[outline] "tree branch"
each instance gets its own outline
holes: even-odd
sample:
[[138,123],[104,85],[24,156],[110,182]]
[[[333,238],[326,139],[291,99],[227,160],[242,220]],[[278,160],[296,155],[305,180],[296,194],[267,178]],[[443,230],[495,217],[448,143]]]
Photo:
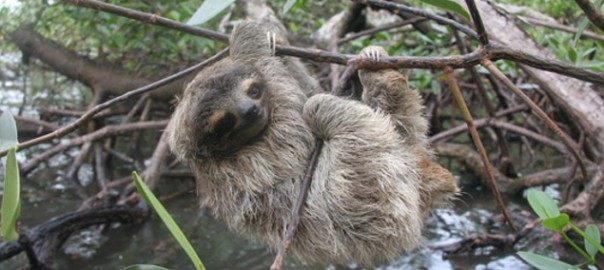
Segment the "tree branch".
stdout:
[[595,6],[595,4],[593,4],[591,0],[575,0],[575,1],[579,7],[583,10],[590,21],[599,28],[603,31],[604,31],[604,16],[601,12],[599,7]]

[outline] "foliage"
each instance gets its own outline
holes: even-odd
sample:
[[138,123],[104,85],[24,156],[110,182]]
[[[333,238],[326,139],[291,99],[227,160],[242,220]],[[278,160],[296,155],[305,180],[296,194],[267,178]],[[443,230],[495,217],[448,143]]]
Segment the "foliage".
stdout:
[[[136,172],[133,172],[132,175],[138,191],[142,197],[156,212],[174,237],[187,254],[197,270],[205,270],[204,266],[188,240],[182,231],[161,203],[142,180]],[[125,269],[155,269],[159,270],[163,268],[130,268],[136,266],[131,266]],[[147,265],[143,267],[158,267],[156,266],[149,266]]]
[[[547,229],[560,233],[566,241],[586,259],[584,263],[575,266],[553,259],[528,252],[518,252],[519,256],[534,267],[545,270],[554,269],[580,269],[580,266],[587,264],[593,265],[598,251],[604,255],[604,248],[600,243],[600,233],[598,229],[595,225],[591,224],[587,226],[586,231],[583,231],[575,225],[571,223],[568,214],[563,213],[561,214],[559,209],[554,200],[546,192],[535,190],[530,190],[527,197],[530,205],[533,210],[539,217],[542,221],[542,226]],[[565,230],[567,226],[584,238],[584,248],[579,247],[567,234]]]
[[197,10],[193,15],[187,22],[187,24],[194,25],[200,25],[210,20],[223,11],[232,4],[235,0],[205,0],[201,6]]
[[0,117],[0,149],[10,148],[6,158],[4,177],[4,188],[1,208],[1,223],[3,240],[7,242],[16,240],[18,236],[17,228],[17,224],[20,214],[21,203],[20,202],[20,178],[18,164],[16,160],[17,131],[14,119],[10,113],[6,111]]
[[472,19],[468,13],[463,6],[451,0],[420,0],[428,4],[447,10],[457,13],[463,16],[468,19]]

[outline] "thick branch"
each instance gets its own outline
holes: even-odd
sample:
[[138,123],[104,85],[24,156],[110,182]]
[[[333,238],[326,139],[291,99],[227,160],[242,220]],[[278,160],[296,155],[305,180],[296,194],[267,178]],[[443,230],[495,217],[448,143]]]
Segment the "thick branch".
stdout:
[[579,7],[583,10],[590,21],[599,28],[603,31],[604,31],[604,16],[601,12],[599,7],[595,6],[593,2],[590,0],[575,0],[575,1]]
[[[68,213],[56,218],[50,220],[33,228],[29,233],[29,239],[33,246],[37,256],[43,262],[49,257],[51,252],[61,245],[71,234],[77,231],[90,226],[100,224],[105,224],[114,222],[129,223],[138,222],[147,216],[147,212],[141,209],[132,207],[116,206],[117,207],[100,208]],[[25,249],[16,242],[0,243],[0,262],[10,258],[18,254]]]
[[[122,94],[132,89],[151,83],[152,81],[146,78],[142,78],[113,66],[109,66],[92,60],[80,55],[73,51],[69,50],[53,41],[42,36],[29,25],[22,25],[10,34],[10,38],[19,48],[23,53],[39,59],[59,73],[64,75],[71,79],[76,80],[94,89],[118,95]],[[164,95],[155,94],[153,98],[161,98],[165,99],[170,98],[181,88],[182,82],[181,80],[165,86],[155,93],[161,93]]]

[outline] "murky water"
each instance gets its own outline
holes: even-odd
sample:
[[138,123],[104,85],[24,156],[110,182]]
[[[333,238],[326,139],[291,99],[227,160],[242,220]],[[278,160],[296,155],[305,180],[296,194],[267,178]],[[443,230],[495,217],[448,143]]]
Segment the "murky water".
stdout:
[[[490,223],[489,218],[497,210],[490,192],[474,185],[463,185],[464,193],[449,208],[437,210],[434,215],[427,220],[424,233],[425,246],[415,251],[404,255],[389,264],[379,265],[379,269],[531,269],[514,256],[515,250],[478,249],[469,254],[457,255],[444,260],[441,252],[431,248],[456,241],[474,233],[501,233],[501,228]],[[89,229],[72,236],[55,257],[56,269],[121,269],[129,265],[140,263],[155,264],[165,266],[171,269],[193,269],[186,255],[172,238],[159,218],[154,217],[147,222],[137,225],[114,225],[107,230]],[[164,202],[165,206],[179,224],[190,240],[208,269],[268,269],[275,256],[261,245],[229,231],[221,222],[215,220],[197,207],[196,195],[192,191]],[[54,163],[53,169],[42,169],[23,179],[23,189],[22,224],[26,226],[34,226],[62,213],[74,210],[82,203],[73,193],[73,185],[62,178],[63,171],[55,168],[63,168],[70,163],[68,158],[58,158]],[[193,181],[189,179],[181,180],[163,180],[163,185],[171,190],[161,189],[162,195],[167,195],[177,189],[192,190]],[[302,265],[289,258],[286,269],[318,269],[335,268],[316,265]],[[15,260],[0,264],[0,269],[11,269],[16,266],[26,266],[28,261],[22,256]],[[464,182],[473,183],[468,180],[473,176],[463,175]],[[84,167],[83,174],[87,173]]]

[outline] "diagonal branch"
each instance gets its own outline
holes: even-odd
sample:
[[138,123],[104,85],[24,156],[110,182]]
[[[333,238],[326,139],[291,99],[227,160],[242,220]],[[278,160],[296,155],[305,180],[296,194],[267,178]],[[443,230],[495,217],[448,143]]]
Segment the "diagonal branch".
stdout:
[[592,1],[588,0],[575,0],[575,1],[579,7],[583,10],[590,21],[599,28],[603,31],[604,31],[604,16],[600,10],[600,8],[595,5]]
[[469,131],[473,141],[480,154],[486,172],[491,185],[491,188],[496,199],[498,205],[504,216],[506,221],[513,231],[517,231],[515,226],[506,207],[498,187],[493,168],[490,162],[478,133],[474,125],[472,117],[460,91],[455,78],[455,74],[452,68],[446,68],[445,73],[455,101],[463,116],[464,120],[468,126]]

